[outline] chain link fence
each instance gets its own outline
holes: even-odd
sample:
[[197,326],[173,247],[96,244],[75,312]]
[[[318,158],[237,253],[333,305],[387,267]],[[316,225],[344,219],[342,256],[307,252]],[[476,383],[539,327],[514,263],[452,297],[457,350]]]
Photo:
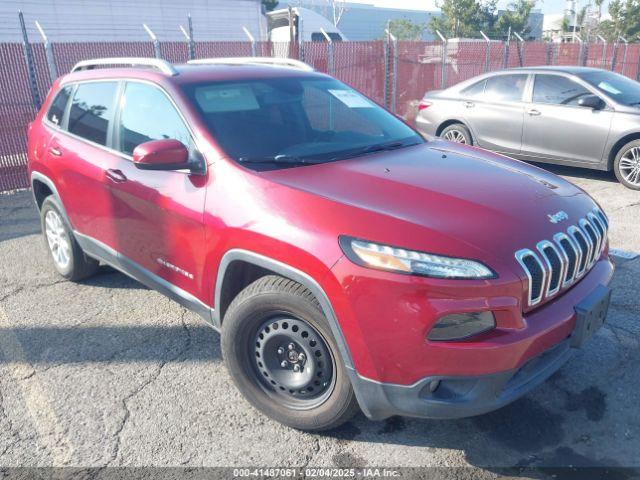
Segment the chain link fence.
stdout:
[[482,40],[421,42],[397,41],[390,37],[385,40],[362,42],[307,42],[299,44],[260,42],[217,42],[188,40],[184,42],[124,42],[0,43],[0,192],[28,186],[26,171],[26,130],[50,88],[52,76],[67,74],[78,60],[103,57],[161,57],[174,63],[183,63],[192,58],[258,56],[285,56],[305,61],[319,71],[330,74],[359,90],[391,111],[410,121],[415,118],[419,101],[427,91],[444,88],[485,72],[512,67],[546,65],[581,65],[609,69],[637,80],[640,44],[599,44],[527,42]]

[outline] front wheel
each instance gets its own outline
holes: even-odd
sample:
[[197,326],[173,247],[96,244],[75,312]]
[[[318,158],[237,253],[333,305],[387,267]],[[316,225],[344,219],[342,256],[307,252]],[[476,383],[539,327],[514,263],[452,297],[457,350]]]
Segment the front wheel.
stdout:
[[257,280],[242,291],[231,304],[224,318],[222,333],[222,349],[227,367],[237,387],[249,402],[261,412],[281,423],[300,430],[317,431],[335,428],[350,419],[358,409],[357,401],[326,319],[315,297],[301,285],[286,278],[270,275]]
[[460,123],[456,123],[446,127],[440,134],[440,137],[451,142],[464,144],[473,145],[472,135],[468,128],[464,125]]
[[614,172],[619,182],[629,189],[640,190],[640,140],[635,140],[628,143],[622,147],[616,156],[614,162]]

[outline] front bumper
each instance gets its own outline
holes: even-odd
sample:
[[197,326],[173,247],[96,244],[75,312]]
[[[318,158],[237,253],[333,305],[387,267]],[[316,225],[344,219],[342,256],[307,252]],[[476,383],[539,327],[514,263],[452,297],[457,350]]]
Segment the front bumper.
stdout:
[[[586,278],[572,289],[548,304],[527,314],[525,318],[528,328],[544,325],[548,328],[536,332],[532,330],[515,343],[526,342],[528,353],[518,355],[513,367],[475,374],[458,374],[442,371],[427,375],[408,385],[378,381],[361,376],[355,371],[349,371],[353,386],[363,411],[370,419],[379,420],[395,415],[447,419],[467,417],[490,412],[508,404],[524,395],[545,381],[567,361],[580,342],[575,342],[578,336],[576,308],[599,296],[609,283],[613,271],[611,263],[607,260],[600,263],[599,268],[592,272],[591,278]],[[493,353],[509,357],[514,353],[512,345],[506,344]],[[449,365],[457,363],[456,358],[464,358],[457,355],[450,357]],[[477,352],[486,359],[488,350]],[[556,339],[553,343],[548,342],[552,337]],[[571,315],[566,311],[571,307]]]
[[[360,402],[364,413],[373,420],[381,420],[394,415],[428,418],[450,419],[468,417],[483,414],[500,408],[518,399],[545,381],[565,363],[571,355],[570,339],[566,339],[540,355],[532,359],[520,368],[488,375],[464,377],[452,376],[448,377],[436,376],[426,377],[413,385],[407,386],[377,382],[357,376],[355,387],[359,397],[367,400]],[[431,392],[431,386],[438,382],[435,390]]]

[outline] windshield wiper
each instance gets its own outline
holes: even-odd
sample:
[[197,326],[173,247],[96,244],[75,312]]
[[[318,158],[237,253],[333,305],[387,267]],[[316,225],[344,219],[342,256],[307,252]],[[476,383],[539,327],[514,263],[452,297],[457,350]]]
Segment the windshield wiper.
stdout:
[[313,160],[295,156],[283,155],[275,155],[277,156],[254,157],[242,157],[238,158],[239,163],[258,164],[270,163],[277,164],[302,165],[310,165],[314,164],[323,163],[323,162],[317,160]]
[[332,160],[351,158],[370,154],[385,151],[395,150],[401,148],[413,146],[419,143],[391,142],[390,143],[376,144],[367,146],[354,151],[343,154],[338,157],[334,157]]

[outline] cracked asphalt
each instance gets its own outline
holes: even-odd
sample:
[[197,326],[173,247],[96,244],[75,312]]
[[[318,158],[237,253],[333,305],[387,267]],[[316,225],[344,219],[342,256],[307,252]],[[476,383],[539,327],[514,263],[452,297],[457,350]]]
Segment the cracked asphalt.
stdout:
[[[317,435],[302,433],[279,425],[254,411],[236,391],[222,362],[218,336],[194,314],[123,275],[105,267],[95,278],[76,284],[58,278],[45,253],[38,220],[29,192],[0,196],[0,466],[72,466],[83,467],[130,466],[258,466],[390,467],[407,466],[474,467],[471,476],[493,478],[503,467],[607,466],[616,479],[640,478],[640,410],[637,399],[640,382],[640,259],[616,259],[613,300],[606,326],[549,381],[524,398],[496,412],[471,419],[440,421],[393,418],[383,422],[372,422],[360,415],[337,431]],[[591,192],[611,217],[611,247],[640,253],[640,193],[624,189],[608,174],[555,167],[551,169]]]

